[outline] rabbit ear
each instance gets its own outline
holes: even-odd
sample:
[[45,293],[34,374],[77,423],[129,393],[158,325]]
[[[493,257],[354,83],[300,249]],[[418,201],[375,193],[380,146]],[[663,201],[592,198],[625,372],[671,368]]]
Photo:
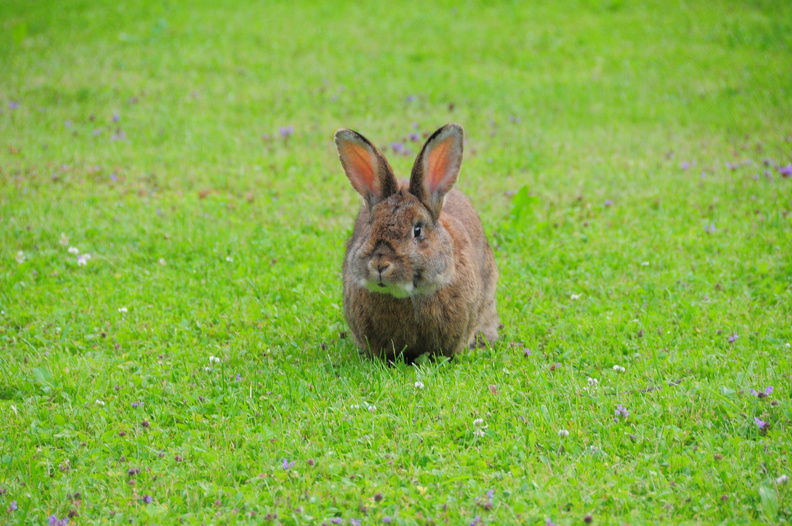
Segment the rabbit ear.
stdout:
[[457,180],[461,165],[463,154],[463,130],[460,125],[451,123],[436,131],[427,141],[417,158],[412,169],[409,191],[423,202],[429,209],[435,219],[439,217],[446,193],[450,190]]
[[341,163],[346,174],[355,190],[362,195],[370,207],[397,192],[398,188],[392,169],[384,157],[366,138],[354,131],[347,129],[340,129],[335,134],[335,141]]

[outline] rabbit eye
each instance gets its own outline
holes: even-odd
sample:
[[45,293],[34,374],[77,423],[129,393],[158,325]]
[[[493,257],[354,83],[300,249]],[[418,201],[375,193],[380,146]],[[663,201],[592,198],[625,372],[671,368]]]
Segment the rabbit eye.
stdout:
[[422,230],[422,223],[417,223],[419,224],[415,225],[413,230],[414,238],[417,238],[421,236]]

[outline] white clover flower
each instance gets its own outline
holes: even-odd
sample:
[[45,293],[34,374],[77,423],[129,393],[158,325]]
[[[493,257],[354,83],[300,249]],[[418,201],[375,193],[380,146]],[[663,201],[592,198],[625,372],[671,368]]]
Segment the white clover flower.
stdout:
[[775,482],[779,485],[787,483],[790,479],[788,475],[784,474],[776,478]]
[[23,251],[18,251],[15,257],[16,260],[18,264],[22,264],[26,261],[26,257]]
[[569,435],[569,431],[565,429],[560,429],[558,432],[558,436],[561,437],[568,437]]
[[618,373],[623,373],[627,370],[623,367],[618,365],[614,365],[613,368],[614,371]]
[[79,254],[79,249],[75,247],[72,246],[68,248],[68,252],[71,254]]
[[210,356],[209,359],[210,363],[220,363],[220,358],[214,356]]
[[158,260],[158,264],[162,266],[165,266],[167,264],[165,259],[163,258],[159,258]]
[[224,259],[228,262],[233,262],[233,258],[230,256],[228,256]]
[[118,312],[121,313],[127,313],[128,311],[129,310],[125,307],[120,307],[119,309],[118,307]]
[[105,406],[105,402],[101,400],[98,399],[94,402],[98,405],[101,406]]
[[372,412],[376,411],[376,406],[372,405],[368,405],[367,408],[370,412]]
[[478,418],[473,421],[473,426],[476,428],[473,433],[475,437],[483,437],[485,434],[485,432],[488,427],[482,418]]
[[589,386],[596,387],[598,384],[598,380],[593,378],[588,377],[590,378],[587,379]]
[[583,295],[581,294],[573,294],[569,297],[573,300],[578,300]]
[[78,266],[86,266],[88,262],[91,258],[91,254],[86,253],[79,256],[78,255],[77,262]]
[[68,236],[65,235],[65,233],[61,233],[59,241],[59,244],[63,246],[68,246],[69,244],[69,240]]
[[206,372],[212,371],[211,370],[211,368],[209,367],[205,367],[202,369]]
[[416,381],[414,385],[415,388],[418,389],[424,389],[424,383],[421,381]]

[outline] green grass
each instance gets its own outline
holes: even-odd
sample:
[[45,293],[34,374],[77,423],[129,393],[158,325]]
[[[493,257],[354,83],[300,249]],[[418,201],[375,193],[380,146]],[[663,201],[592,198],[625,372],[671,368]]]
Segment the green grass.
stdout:
[[[502,3],[243,2],[226,6],[211,2],[9,2],[0,5],[0,523],[39,524],[74,511],[76,524],[329,524],[334,517],[400,524],[530,523],[580,524],[590,514],[594,524],[792,523],[792,484],[777,481],[792,474],[792,180],[778,170],[792,162],[792,4],[774,1]],[[450,362],[390,366],[360,356],[349,339],[341,309],[341,258],[360,199],[343,176],[331,139],[336,128],[351,127],[384,147],[414,131],[429,132],[453,120],[467,131],[466,157],[458,187],[472,197],[494,247],[501,275],[498,293],[503,338],[493,348],[467,353]],[[413,159],[388,152],[396,171],[406,176]],[[93,257],[82,267],[69,246]],[[295,129],[287,141],[278,132],[286,125]],[[613,421],[619,403],[630,413]],[[776,388],[766,399],[750,391]]]

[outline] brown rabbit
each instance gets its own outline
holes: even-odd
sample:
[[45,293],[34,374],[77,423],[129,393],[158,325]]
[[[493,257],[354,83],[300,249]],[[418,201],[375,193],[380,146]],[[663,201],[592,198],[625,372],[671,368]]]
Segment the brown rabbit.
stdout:
[[428,140],[417,157],[409,181],[397,182],[390,165],[376,147],[358,133],[344,128],[336,132],[335,140],[342,165],[352,185],[366,200],[359,212],[352,236],[348,243],[343,270],[343,293],[344,311],[356,344],[373,355],[392,360],[401,354],[409,361],[424,353],[451,356],[484,340],[495,341],[499,327],[495,296],[497,268],[479,217],[464,194],[452,188],[458,177],[463,155],[463,128],[456,124],[448,124],[435,132]]

